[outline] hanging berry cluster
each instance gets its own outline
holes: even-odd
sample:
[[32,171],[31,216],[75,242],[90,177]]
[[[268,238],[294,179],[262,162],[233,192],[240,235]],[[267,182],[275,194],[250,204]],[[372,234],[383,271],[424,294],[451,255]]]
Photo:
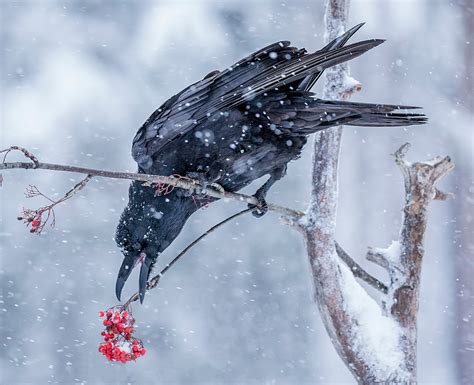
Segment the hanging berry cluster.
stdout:
[[133,336],[135,320],[130,312],[120,306],[116,306],[104,312],[99,312],[100,318],[104,318],[103,323],[105,330],[100,334],[104,337],[104,341],[99,346],[99,351],[110,361],[115,361],[125,363],[136,359],[144,355],[146,351],[141,340],[138,339]]
[[[31,233],[40,234],[44,227],[51,217],[53,218],[52,224],[50,225],[54,226],[54,214],[53,210],[48,207],[44,207],[37,210],[32,210],[24,208],[21,216],[16,219],[23,221],[29,229]],[[45,212],[45,218],[42,217]]]

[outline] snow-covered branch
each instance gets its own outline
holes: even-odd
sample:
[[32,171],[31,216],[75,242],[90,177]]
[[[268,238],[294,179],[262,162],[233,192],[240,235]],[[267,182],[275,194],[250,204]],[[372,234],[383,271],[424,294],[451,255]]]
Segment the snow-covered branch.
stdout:
[[455,167],[450,157],[438,158],[423,162],[410,163],[403,158],[409,144],[405,144],[395,154],[395,159],[403,174],[405,187],[405,205],[403,211],[403,219],[399,240],[395,241],[386,249],[375,249],[380,257],[384,262],[390,278],[389,289],[385,304],[385,313],[399,324],[401,332],[399,339],[399,344],[411,381],[416,381],[416,369],[417,319],[419,300],[419,293],[422,261],[424,253],[423,240],[427,222],[427,207],[431,200],[445,199],[448,195],[439,191],[434,185]]
[[[416,318],[417,314],[421,265],[423,250],[423,237],[426,225],[426,208],[431,199],[444,199],[448,196],[435,188],[434,183],[454,167],[449,157],[428,162],[410,164],[404,160],[403,155],[408,146],[404,146],[395,154],[405,179],[406,203],[400,241],[395,242],[386,250],[372,248],[366,258],[387,269],[391,281],[388,286],[370,276],[361,279],[386,293],[381,299],[384,306],[383,310],[378,304],[355,279],[361,275],[357,268],[341,263],[341,250],[335,250],[335,235],[338,191],[337,180],[338,159],[342,134],[342,127],[324,131],[316,135],[313,158],[312,195],[307,213],[297,224],[305,238],[315,291],[315,298],[328,333],[338,353],[359,383],[416,383]],[[345,99],[361,88],[360,84],[349,76],[347,64],[333,67],[327,71],[324,97],[328,99]],[[349,0],[328,0],[325,17],[326,31],[326,40],[330,40],[343,33],[346,28]]]
[[[370,343],[375,342],[371,345],[376,347],[375,341],[370,340],[370,327],[368,318],[375,313],[378,306],[357,283],[351,270],[338,260],[334,245],[336,222],[338,189],[337,182],[338,161],[342,134],[342,126],[326,130],[316,135],[313,158],[312,193],[310,204],[305,218],[299,222],[299,227],[305,238],[313,280],[316,300],[325,326],[338,353],[356,378],[360,381],[385,377],[385,373],[375,373],[373,366],[390,372],[390,369],[368,357],[370,353]],[[347,63],[330,68],[326,72],[324,97],[328,99],[338,99],[347,98],[355,89],[356,81],[346,81],[350,79]],[[325,40],[329,41],[342,34],[347,27],[348,0],[328,0],[325,17],[326,31]],[[383,344],[388,349],[394,349],[396,339],[390,343]],[[392,323],[387,318],[381,325]],[[390,325],[384,330],[391,330],[394,326]],[[383,353],[391,354],[391,350]]]

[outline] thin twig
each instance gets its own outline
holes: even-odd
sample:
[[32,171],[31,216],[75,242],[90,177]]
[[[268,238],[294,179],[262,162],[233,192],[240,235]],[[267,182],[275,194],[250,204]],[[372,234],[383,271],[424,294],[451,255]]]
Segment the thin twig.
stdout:
[[19,146],[11,146],[11,147],[4,150],[0,151],[0,154],[4,152],[4,156],[2,162],[3,163],[5,163],[5,161],[8,155],[11,151],[18,151],[22,152],[25,156],[33,162],[32,164],[32,168],[38,168],[39,164],[39,163],[38,159],[34,155],[24,148]]
[[[79,185],[84,184],[79,188],[82,189],[87,182],[93,176],[117,179],[135,180],[160,186],[167,185],[184,189],[193,190],[199,187],[199,182],[188,178],[184,178],[180,176],[164,176],[135,173],[111,171],[57,164],[39,162],[37,158],[24,148],[17,146],[13,146],[1,152],[5,152],[7,155],[10,151],[19,150],[35,163],[23,162],[0,163],[0,170],[19,169],[39,169],[87,174],[87,177],[70,191],[66,195],[77,188]],[[233,192],[211,189],[201,190],[201,194],[217,198],[222,198],[234,200],[247,203],[259,204],[255,197]],[[293,222],[297,222],[304,217],[304,213],[300,211],[270,203],[268,203],[268,210],[280,213]],[[354,266],[355,262],[351,259],[347,253],[344,253],[345,261],[349,266]],[[66,200],[62,198],[61,202]],[[246,212],[246,209],[240,213]],[[235,217],[230,217],[230,220]],[[207,235],[207,231],[204,235],[203,236]]]
[[[92,179],[92,175],[88,175],[69,190],[59,199],[55,201],[44,194],[34,185],[30,185],[25,192],[25,197],[30,198],[40,196],[51,202],[49,205],[43,206],[35,210],[24,208],[22,215],[18,217],[18,220],[22,220],[27,226],[31,226],[30,232],[40,234],[45,226],[52,217],[51,227],[54,227],[55,223],[55,215],[54,208],[58,205],[69,199],[85,187],[88,182]],[[46,218],[42,215],[45,214]]]
[[351,258],[339,244],[335,240],[335,246],[336,252],[340,258],[351,270],[355,277],[362,280],[374,288],[380,291],[385,294],[389,293],[388,292],[388,287],[382,282],[368,273],[355,261]]
[[[224,199],[228,199],[258,205],[259,203],[255,197],[238,193],[226,191],[220,191],[213,188],[203,188],[197,181],[181,177],[165,176],[125,172],[119,172],[57,164],[39,162],[37,166],[28,162],[13,162],[9,163],[0,163],[0,170],[23,169],[40,169],[54,171],[60,171],[78,173],[107,178],[133,180],[157,184],[168,184],[180,188],[188,190],[195,190],[201,187],[200,194],[207,195],[215,198]],[[300,211],[284,207],[270,203],[268,203],[268,210],[277,212],[296,221],[303,217],[304,213]]]
[[[161,278],[177,261],[193,247],[207,236],[225,224],[240,216],[253,210],[253,208],[247,208],[228,217],[210,228],[189,244],[172,260],[156,275],[148,281],[147,286],[147,291],[151,290],[157,286]],[[128,308],[131,303],[139,299],[139,293],[135,292],[127,301],[123,306],[124,308]]]

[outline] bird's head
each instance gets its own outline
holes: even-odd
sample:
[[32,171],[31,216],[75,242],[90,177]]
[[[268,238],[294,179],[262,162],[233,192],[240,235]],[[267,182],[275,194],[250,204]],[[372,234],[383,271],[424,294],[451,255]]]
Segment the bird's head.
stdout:
[[190,214],[185,208],[190,205],[174,192],[165,197],[155,196],[152,188],[143,186],[137,182],[133,182],[130,188],[129,202],[122,214],[116,231],[115,240],[122,251],[124,259],[119,271],[116,283],[116,294],[119,301],[125,283],[135,267],[140,266],[139,283],[139,298],[142,303],[145,295],[147,282],[153,266],[161,252],[165,250],[178,235]]

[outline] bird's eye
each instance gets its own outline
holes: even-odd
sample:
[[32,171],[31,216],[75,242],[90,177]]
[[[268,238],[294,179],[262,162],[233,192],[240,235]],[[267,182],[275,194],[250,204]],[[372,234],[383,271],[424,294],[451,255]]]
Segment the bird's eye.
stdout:
[[136,251],[141,251],[142,247],[141,243],[137,241],[138,242],[134,242],[132,245],[132,248]]

